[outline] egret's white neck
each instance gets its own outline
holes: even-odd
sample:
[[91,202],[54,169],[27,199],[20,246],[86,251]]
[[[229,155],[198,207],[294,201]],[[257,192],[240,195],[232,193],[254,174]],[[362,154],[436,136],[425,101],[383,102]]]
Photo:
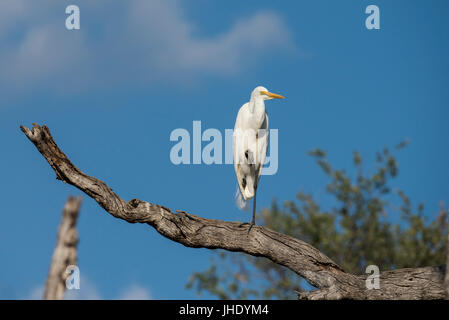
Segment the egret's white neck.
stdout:
[[265,106],[263,98],[261,97],[254,98],[252,97],[249,103],[249,108],[250,114],[252,118],[254,126],[258,128],[260,128],[265,118]]

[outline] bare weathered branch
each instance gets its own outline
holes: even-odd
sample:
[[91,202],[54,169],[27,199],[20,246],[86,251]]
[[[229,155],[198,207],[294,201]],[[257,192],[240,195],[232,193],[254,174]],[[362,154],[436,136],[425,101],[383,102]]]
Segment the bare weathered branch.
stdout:
[[77,253],[78,235],[76,227],[76,224],[82,200],[82,198],[69,197],[63,209],[62,217],[57,236],[57,244],[53,254],[48,276],[46,282],[44,296],[44,300],[61,300],[64,295],[66,287],[65,281],[67,276],[66,270],[69,265],[77,265]]
[[[444,285],[446,292],[446,300],[449,300],[449,270],[447,267],[446,269],[445,276]],[[449,231],[448,233],[448,237],[446,253],[446,266],[448,266],[449,264]]]
[[366,275],[354,275],[347,273],[328,257],[315,248],[301,240],[256,225],[248,234],[248,228],[237,222],[230,222],[203,218],[183,212],[174,213],[168,208],[136,199],[127,202],[114,193],[105,183],[80,171],[56,145],[47,126],[34,125],[32,130],[21,126],[22,131],[34,144],[56,173],[57,178],[80,189],[92,198],[111,215],[132,223],[145,223],[153,227],[163,236],[186,246],[196,248],[221,249],[238,252],[242,252],[255,256],[265,257],[278,264],[286,267],[303,277],[319,290],[300,294],[300,298],[309,299],[443,299],[445,292],[443,284],[444,267],[432,267],[394,270],[382,273],[380,277],[380,290],[367,290],[365,283]]

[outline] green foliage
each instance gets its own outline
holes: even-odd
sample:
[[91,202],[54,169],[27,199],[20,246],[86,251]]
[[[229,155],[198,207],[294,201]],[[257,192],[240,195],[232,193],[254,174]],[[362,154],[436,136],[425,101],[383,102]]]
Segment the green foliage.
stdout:
[[[415,211],[410,200],[401,190],[390,191],[389,181],[398,175],[397,161],[387,148],[377,154],[374,171],[366,173],[363,167],[363,160],[358,152],[354,152],[353,159],[355,170],[353,177],[343,170],[334,169],[329,162],[324,151],[317,148],[309,153],[315,160],[330,180],[326,187],[326,192],[330,195],[332,206],[324,211],[309,194],[298,192],[296,201],[287,201],[281,207],[275,199],[270,208],[262,210],[259,221],[263,220],[263,225],[277,231],[306,241],[330,257],[348,273],[363,274],[367,265],[376,264],[382,271],[397,268],[427,266],[444,264],[445,258],[448,221],[446,210],[442,207],[437,218],[429,222],[423,214],[424,208],[420,203]],[[277,265],[265,258],[257,258],[244,254],[219,251],[218,261],[213,260],[210,268],[203,272],[198,272],[192,275],[186,288],[195,288],[199,294],[204,290],[221,299],[273,298],[284,299],[296,299],[295,291],[302,290],[303,279],[284,267]],[[408,142],[402,142],[395,149],[403,148]],[[400,217],[396,223],[386,217]]]

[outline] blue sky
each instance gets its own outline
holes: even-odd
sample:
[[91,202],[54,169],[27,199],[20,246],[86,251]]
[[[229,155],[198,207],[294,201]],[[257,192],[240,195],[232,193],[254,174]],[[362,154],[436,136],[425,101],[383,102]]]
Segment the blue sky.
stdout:
[[[317,147],[327,150],[334,167],[349,168],[356,149],[372,163],[376,151],[408,138],[411,145],[398,153],[400,173],[393,186],[404,190],[416,204],[422,201],[429,219],[434,219],[441,201],[448,202],[449,190],[448,153],[449,120],[449,30],[447,1],[205,1],[45,1],[3,0],[0,4],[0,117],[2,222],[0,226],[0,298],[21,299],[37,297],[45,280],[54,246],[62,208],[68,195],[81,195],[79,191],[56,180],[53,171],[19,129],[20,124],[30,126],[34,122],[49,126],[58,145],[82,171],[104,181],[126,200],[138,198],[209,218],[247,221],[250,215],[238,211],[233,200],[236,183],[233,165],[173,165],[170,161],[170,132],[179,127],[192,132],[193,120],[201,120],[203,128],[216,128],[222,131],[233,127],[238,108],[248,100],[251,90],[259,84],[285,96],[287,100],[267,102],[271,128],[279,128],[279,168],[276,175],[262,177],[257,200],[259,208],[269,206],[273,198],[290,201],[300,189],[311,193],[326,207],[324,188],[326,178],[306,152]],[[86,195],[79,220],[79,264],[82,276],[81,289],[77,297],[114,299],[128,297],[167,299],[197,298],[195,292],[184,289],[190,274],[207,268],[213,252],[203,249],[191,249],[165,239],[146,225],[129,224],[113,218]],[[77,3],[81,12],[81,30],[65,30],[65,6]],[[380,7],[380,30],[366,30],[365,9],[371,3]]]

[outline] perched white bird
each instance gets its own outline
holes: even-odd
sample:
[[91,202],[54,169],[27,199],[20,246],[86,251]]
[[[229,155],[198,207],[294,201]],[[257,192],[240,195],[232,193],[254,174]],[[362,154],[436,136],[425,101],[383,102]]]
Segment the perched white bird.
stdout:
[[246,103],[240,108],[236,119],[233,136],[233,148],[234,166],[238,182],[237,195],[237,203],[240,208],[245,208],[247,200],[253,198],[253,214],[248,233],[255,223],[256,199],[256,194],[261,172],[265,161],[268,144],[269,122],[268,116],[265,109],[265,105],[264,101],[276,98],[283,99],[283,96],[269,92],[265,87],[259,86],[252,91],[250,101]]

